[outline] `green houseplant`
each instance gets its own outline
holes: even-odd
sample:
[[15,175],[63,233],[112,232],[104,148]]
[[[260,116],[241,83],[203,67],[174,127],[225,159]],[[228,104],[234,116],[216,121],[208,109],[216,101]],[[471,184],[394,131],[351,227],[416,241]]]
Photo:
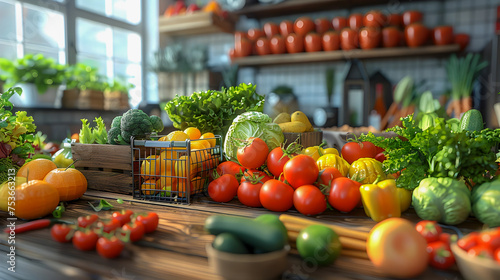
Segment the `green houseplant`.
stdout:
[[63,94],[63,107],[72,107],[82,109],[104,109],[104,91],[108,86],[106,79],[103,75],[99,74],[98,68],[81,63],[78,63],[73,65],[68,66],[65,72],[65,79],[66,88]]
[[121,110],[129,108],[129,90],[136,86],[126,81],[122,78],[114,78],[109,82],[104,94],[105,94],[105,109],[110,110]]

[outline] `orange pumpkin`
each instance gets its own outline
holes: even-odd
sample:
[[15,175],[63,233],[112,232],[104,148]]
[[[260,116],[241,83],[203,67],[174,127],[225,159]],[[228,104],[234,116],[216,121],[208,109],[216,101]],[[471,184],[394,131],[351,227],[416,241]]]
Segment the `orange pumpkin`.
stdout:
[[23,165],[18,171],[16,176],[20,177],[24,177],[30,180],[43,180],[46,174],[47,174],[52,170],[57,168],[56,164],[52,160],[47,159],[39,158],[41,159],[36,159],[28,162]]
[[84,194],[87,189],[87,182],[86,178],[79,170],[72,168],[58,168],[51,171],[45,176],[44,181],[45,181],[53,185],[57,190],[59,194],[60,201],[69,201],[74,200],[80,198]]
[[51,213],[58,205],[60,201],[58,189],[51,184],[42,180],[31,180],[16,187],[15,192],[15,216],[22,219],[28,219],[28,220],[42,217]]

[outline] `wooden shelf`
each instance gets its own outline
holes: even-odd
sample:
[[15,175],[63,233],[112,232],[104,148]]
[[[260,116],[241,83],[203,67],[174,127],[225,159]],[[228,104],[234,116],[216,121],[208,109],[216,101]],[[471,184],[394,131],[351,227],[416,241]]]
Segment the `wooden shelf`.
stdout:
[[[391,3],[392,0],[306,0],[289,0],[273,4],[260,4],[252,5],[233,12],[238,15],[244,15],[251,18],[263,18],[295,14],[329,10],[346,9],[356,7]],[[412,0],[402,0],[399,2],[407,2]]]
[[405,57],[428,56],[442,56],[451,54],[459,51],[459,45],[449,45],[445,46],[427,46],[415,48],[402,47],[394,48],[383,48],[368,50],[363,50],[359,49],[348,51],[326,51],[317,52],[274,55],[256,56],[251,56],[235,59],[232,63],[241,66],[254,66],[277,65],[289,64],[310,63],[336,61],[354,59],[375,59],[386,58]]
[[204,34],[224,32],[229,33],[235,32],[234,31],[235,20],[234,15],[229,15],[228,19],[224,19],[212,12],[197,11],[191,14],[179,15],[168,17],[159,17],[159,30],[160,34],[175,36],[183,36]]

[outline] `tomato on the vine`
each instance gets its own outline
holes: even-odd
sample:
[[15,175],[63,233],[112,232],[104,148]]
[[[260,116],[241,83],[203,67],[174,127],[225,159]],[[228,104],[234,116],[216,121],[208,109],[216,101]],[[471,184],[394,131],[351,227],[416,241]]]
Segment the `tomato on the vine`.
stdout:
[[479,233],[477,232],[472,232],[468,234],[461,238],[457,241],[457,245],[462,249],[466,251],[470,250],[469,249],[478,245],[479,237]]
[[429,264],[433,267],[440,269],[447,269],[455,264],[455,260],[454,256],[449,247],[445,242],[437,240],[439,241],[434,241],[427,244],[427,251],[429,255]]
[[145,230],[145,233],[150,233],[156,230],[158,226],[159,222],[159,216],[154,212],[150,212],[146,215],[141,215],[137,216],[136,221],[137,221],[141,222],[144,226]]
[[319,169],[317,164],[315,160],[310,156],[301,154],[296,156],[291,159],[284,165],[283,170],[283,174],[286,181],[295,189],[303,185],[313,184],[317,180],[319,173]]
[[73,237],[72,242],[75,248],[76,248],[83,251],[90,251],[95,249],[97,241],[99,237],[97,233],[93,231],[76,231]]
[[70,227],[66,224],[56,224],[52,226],[51,231],[51,235],[54,240],[62,243],[66,243],[71,241],[72,235],[71,237],[72,228]]
[[261,176],[255,174],[251,177],[246,177],[250,180],[243,178],[237,190],[237,196],[239,201],[243,204],[250,207],[262,207],[262,203],[260,201],[260,196],[259,198],[261,188],[264,182],[257,180]]
[[126,232],[130,230],[130,235],[129,237],[131,242],[135,242],[141,240],[145,233],[145,227],[142,222],[136,220],[132,223],[127,223],[122,226],[122,230]]
[[289,210],[293,205],[293,198],[294,190],[291,186],[273,178],[262,185],[259,195],[259,197],[263,207],[269,210],[277,212],[283,212]]
[[327,208],[326,198],[319,188],[313,185],[302,185],[295,190],[293,196],[293,204],[297,211],[305,215],[316,215],[324,212]]
[[131,221],[131,217],[134,213],[132,210],[128,209],[121,212],[117,211],[116,211],[112,213],[112,218],[118,220],[120,224],[120,226],[123,226],[125,224],[130,222]]
[[344,177],[338,169],[334,167],[326,167],[320,171],[317,182],[321,185],[330,186],[332,181],[337,178],[342,177]]
[[291,144],[285,149],[281,147],[277,147],[270,151],[267,158],[267,168],[275,177],[279,177],[283,171],[283,168],[287,161],[289,161],[292,157],[297,155],[298,146]]
[[97,241],[97,243],[96,248],[99,255],[105,258],[115,258],[119,256],[123,250],[124,246],[124,244],[121,240],[114,236],[110,237],[110,238],[103,236],[101,236]]
[[355,207],[359,205],[361,201],[361,197],[360,188],[362,184],[349,178],[345,177],[338,177],[331,182],[331,186],[330,191],[328,195],[328,201],[332,207],[340,211],[344,212],[348,212],[352,211]]
[[355,161],[360,158],[375,158],[376,154],[376,148],[374,144],[368,141],[364,141],[362,142],[348,142],[344,144],[341,150],[341,154],[344,159],[350,164],[351,164]]
[[235,176],[230,174],[225,174],[220,177],[209,183],[208,188],[208,194],[214,201],[219,202],[228,202],[232,200],[237,194],[237,190],[239,186],[239,183]]
[[103,232],[108,233],[109,233],[121,227],[120,221],[116,219],[111,219],[111,220],[107,222],[103,221],[99,221],[97,224],[97,227],[101,229],[102,229]]
[[230,174],[236,177],[241,173],[241,174],[245,171],[245,167],[244,167],[237,163],[232,161],[224,161],[217,166],[216,171],[220,176],[227,174]]
[[247,178],[251,178],[255,176],[257,178],[262,178],[259,180],[263,183],[271,179],[273,179],[273,177],[268,174],[264,171],[263,171],[256,169],[247,169],[241,178],[240,183],[244,182],[246,179]]
[[244,146],[238,148],[237,153],[237,158],[239,162],[242,166],[250,169],[253,168],[258,168],[262,166],[266,161],[269,151],[269,149],[265,141],[260,138],[256,137],[250,137],[244,142]]
[[98,221],[99,218],[98,215],[94,214],[86,216],[81,216],[77,218],[77,222],[78,226],[82,228],[86,228]]
[[440,234],[442,233],[442,229],[440,225],[435,221],[426,220],[422,220],[417,223],[415,227],[418,232],[426,239],[427,243],[438,241],[440,238]]

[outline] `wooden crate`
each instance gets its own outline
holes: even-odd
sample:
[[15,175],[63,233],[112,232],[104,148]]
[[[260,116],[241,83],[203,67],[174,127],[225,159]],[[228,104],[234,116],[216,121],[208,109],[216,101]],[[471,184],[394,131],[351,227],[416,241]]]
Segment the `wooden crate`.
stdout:
[[313,146],[317,146],[321,144],[323,139],[323,132],[321,131],[312,131],[314,132],[294,133],[283,133],[286,142],[286,146],[295,141],[304,147],[304,148]]
[[133,185],[132,176],[132,162],[131,147],[127,145],[114,145],[88,144],[72,143],[72,155],[75,162],[75,168],[81,171],[85,176],[88,182],[88,189],[125,194],[132,194]]

